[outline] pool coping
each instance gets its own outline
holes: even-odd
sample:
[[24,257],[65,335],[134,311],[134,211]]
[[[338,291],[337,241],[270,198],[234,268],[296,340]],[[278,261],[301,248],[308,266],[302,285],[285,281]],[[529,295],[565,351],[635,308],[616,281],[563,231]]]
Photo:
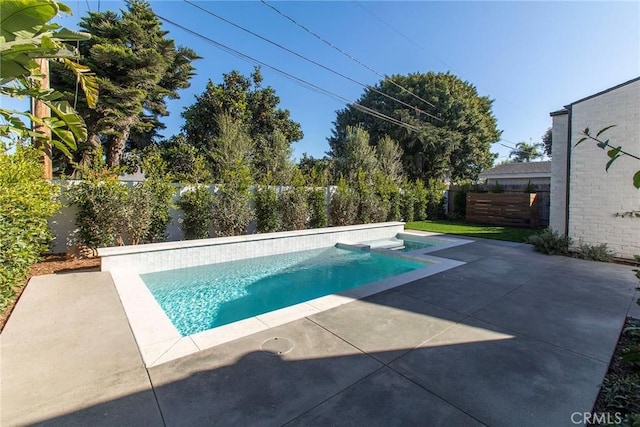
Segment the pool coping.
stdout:
[[[389,249],[371,249],[376,252],[391,256],[416,260],[427,263],[427,267],[390,277],[352,289],[314,299],[187,336],[182,336],[172,323],[136,271],[131,269],[111,270],[110,272],[142,357],[147,368],[155,366],[255,333],[340,306],[465,264],[465,262],[428,255],[431,252],[469,243],[473,240],[447,238],[438,238],[445,243],[433,247],[398,253]],[[438,233],[413,232],[404,231],[401,233],[418,237],[438,237]]]

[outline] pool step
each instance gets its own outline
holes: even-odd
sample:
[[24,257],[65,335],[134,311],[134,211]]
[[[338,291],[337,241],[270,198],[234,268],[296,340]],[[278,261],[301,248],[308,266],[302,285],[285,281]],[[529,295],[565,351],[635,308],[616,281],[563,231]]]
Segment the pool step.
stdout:
[[354,251],[359,251],[370,252],[371,248],[370,245],[362,244],[350,244],[337,242],[335,246],[336,248]]

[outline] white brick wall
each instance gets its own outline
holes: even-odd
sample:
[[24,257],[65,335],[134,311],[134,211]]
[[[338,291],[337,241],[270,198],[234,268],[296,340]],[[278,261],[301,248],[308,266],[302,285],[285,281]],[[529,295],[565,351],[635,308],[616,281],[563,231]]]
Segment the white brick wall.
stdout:
[[[571,120],[571,151],[569,225],[569,236],[577,243],[582,242],[592,244],[605,243],[620,256],[630,258],[640,253],[640,218],[626,217],[616,217],[615,213],[640,210],[640,191],[633,186],[632,178],[635,172],[640,170],[640,161],[624,156],[617,160],[606,173],[605,166],[609,158],[605,150],[599,149],[593,141],[586,141],[577,147],[573,146],[582,136],[582,132],[587,126],[594,134],[599,130],[610,125],[617,125],[602,135],[614,146],[622,146],[624,150],[640,156],[640,80],[624,86],[572,105]],[[562,162],[560,158],[556,159],[556,136],[554,128],[553,141],[554,145],[553,162]],[[553,215],[553,178],[552,180],[552,219]]]
[[567,170],[566,166],[567,154],[568,118],[569,114],[553,115],[552,136],[553,143],[552,148],[551,183],[550,192],[550,227],[561,234],[565,234],[566,221],[566,178]]

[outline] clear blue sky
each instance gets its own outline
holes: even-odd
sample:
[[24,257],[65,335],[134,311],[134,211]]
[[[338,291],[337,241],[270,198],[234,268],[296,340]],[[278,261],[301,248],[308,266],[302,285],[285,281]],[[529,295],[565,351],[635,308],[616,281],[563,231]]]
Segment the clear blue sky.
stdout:
[[[567,104],[640,75],[640,2],[380,2],[272,2],[274,6],[383,74],[449,71],[476,86],[479,93],[495,100],[493,109],[506,146],[520,141],[537,142],[551,124],[549,113]],[[186,3],[177,1],[151,1],[154,12],[215,40],[354,101],[362,94],[363,88],[293,56],[210,16]],[[234,2],[200,1],[199,5],[370,86],[379,81],[378,77],[306,33],[258,1]],[[306,152],[317,157],[329,149],[326,139],[330,134],[336,110],[345,106],[333,99],[309,90],[267,69],[263,69],[264,84],[274,87],[281,100],[281,107],[291,110],[291,117],[302,125],[305,139],[294,144],[294,157]],[[254,67],[177,28],[164,24],[178,44],[192,47],[203,58],[195,63],[197,71],[190,88],[181,92],[181,99],[169,103],[171,115],[165,119],[167,137],[180,131],[182,108],[193,103],[195,94],[203,93],[208,78],[220,83],[222,74],[236,69],[248,75]],[[91,11],[124,8],[123,1],[67,1],[75,16],[60,21],[67,27],[76,28],[79,17]],[[503,160],[511,150],[495,143],[492,148]]]

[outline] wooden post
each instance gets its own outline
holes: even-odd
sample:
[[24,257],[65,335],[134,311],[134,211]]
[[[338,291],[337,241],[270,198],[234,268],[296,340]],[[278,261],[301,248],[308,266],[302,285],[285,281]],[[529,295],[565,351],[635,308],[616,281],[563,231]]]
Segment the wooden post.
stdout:
[[[52,179],[52,156],[51,133],[51,129],[44,125],[35,123],[33,125],[34,131],[41,133],[45,138],[36,144],[40,149],[42,153],[43,173],[43,179]],[[45,90],[50,88],[49,81],[49,62],[47,58],[37,58],[36,61],[40,66],[40,72],[43,76],[40,81],[40,88]],[[51,116],[51,110],[47,105],[37,100],[32,103],[32,114],[38,118],[47,118]]]

